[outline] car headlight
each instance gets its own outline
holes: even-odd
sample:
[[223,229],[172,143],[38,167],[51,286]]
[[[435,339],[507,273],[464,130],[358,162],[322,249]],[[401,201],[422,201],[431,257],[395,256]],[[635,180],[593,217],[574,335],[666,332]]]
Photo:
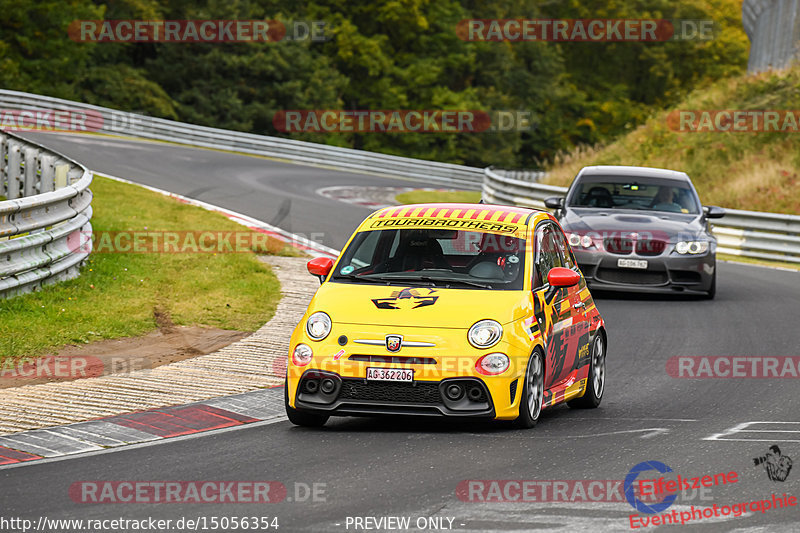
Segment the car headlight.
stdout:
[[709,246],[709,242],[705,241],[681,241],[675,244],[675,251],[681,255],[690,254],[699,254],[704,253],[708,250]]
[[300,366],[304,366],[309,364],[313,356],[313,351],[308,345],[300,343],[295,348],[293,352],[292,360],[295,365]]
[[496,344],[502,336],[503,332],[502,326],[497,322],[493,320],[482,320],[475,323],[470,329],[468,333],[468,339],[471,345],[477,348],[488,348]]
[[478,372],[485,375],[497,375],[506,371],[510,365],[510,361],[507,355],[500,353],[493,353],[485,355],[478,359],[475,366]]
[[572,233],[567,233],[567,236],[569,244],[574,247],[580,246],[581,239],[580,235]]
[[309,337],[317,341],[322,340],[327,337],[331,330],[332,324],[330,317],[325,312],[314,312],[308,319],[306,323],[306,331]]
[[589,248],[593,246],[593,239],[588,235],[581,235],[574,233],[567,233],[567,239],[571,247],[577,248],[578,247]]

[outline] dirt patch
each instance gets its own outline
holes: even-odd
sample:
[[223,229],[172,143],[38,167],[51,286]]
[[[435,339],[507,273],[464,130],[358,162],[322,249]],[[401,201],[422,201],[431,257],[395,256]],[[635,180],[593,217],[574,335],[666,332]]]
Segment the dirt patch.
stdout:
[[167,313],[155,308],[154,313],[159,329],[145,336],[100,341],[82,345],[69,345],[52,354],[16,362],[8,360],[0,364],[0,389],[56,381],[66,381],[112,374],[122,374],[137,370],[150,369],[166,364],[214,352],[251,334],[248,333],[214,328],[175,326]]

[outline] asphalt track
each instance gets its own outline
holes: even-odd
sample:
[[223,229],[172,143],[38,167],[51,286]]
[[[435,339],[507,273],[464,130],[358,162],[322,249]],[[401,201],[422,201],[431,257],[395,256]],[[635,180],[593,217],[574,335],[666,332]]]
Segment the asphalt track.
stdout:
[[[347,517],[410,516],[413,532],[417,517],[453,517],[452,531],[630,531],[628,517],[634,510],[627,502],[463,502],[455,493],[462,480],[621,480],[637,462],[661,461],[686,478],[737,471],[738,483],[712,489],[705,497],[676,502],[668,511],[769,499],[774,494],[800,495],[800,471],[792,471],[785,482],[772,482],[751,459],[763,455],[771,444],[779,444],[784,454],[800,461],[800,398],[796,379],[675,379],[664,368],[672,356],[798,356],[797,313],[800,308],[800,273],[721,262],[715,301],[681,297],[595,295],[609,332],[608,383],[601,409],[579,412],[563,406],[544,411],[539,425],[531,431],[512,430],[505,424],[396,419],[333,419],[321,430],[295,428],[285,421],[160,443],[156,446],[123,448],[110,453],[0,470],[0,516],[33,518],[157,518],[255,516],[278,517],[281,531],[357,531]],[[315,197],[314,189],[331,185],[406,185],[410,182],[284,164],[255,158],[155,144],[82,137],[40,135],[36,138],[100,171],[193,197],[270,221],[287,199],[292,200],[291,218],[276,225],[302,233],[325,232],[327,246],[339,247],[367,210]],[[287,486],[291,500],[273,504],[77,504],[67,495],[71,483],[84,480],[275,480]],[[661,529],[712,531],[797,531],[800,506],[720,521],[702,520],[690,526],[665,526]],[[324,502],[295,501],[295,484],[324,484]],[[746,422],[768,422],[712,440],[707,439]]]
[[315,192],[322,187],[341,185],[400,187],[431,187],[432,183],[386,178],[368,174],[345,172],[223,152],[199,149],[165,143],[131,141],[87,135],[57,135],[45,133],[26,133],[21,136],[46,144],[52,148],[76,159],[95,171],[121,177],[245,214],[336,249],[341,249],[357,226],[373,209],[352,205],[344,208],[341,202],[319,195]]

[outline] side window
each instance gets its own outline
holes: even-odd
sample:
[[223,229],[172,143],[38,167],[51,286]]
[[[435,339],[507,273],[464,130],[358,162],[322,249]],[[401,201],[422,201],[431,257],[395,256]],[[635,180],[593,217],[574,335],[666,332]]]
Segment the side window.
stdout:
[[365,267],[373,262],[373,257],[381,231],[372,231],[367,233],[361,244],[354,255],[350,260],[350,264],[358,268]]
[[553,234],[564,261],[566,268],[575,269],[576,263],[571,248],[567,243],[565,237],[560,229],[553,227]]
[[555,230],[551,224],[546,224],[536,230],[536,253],[533,286],[534,290],[547,284],[547,275],[552,268],[565,266],[556,240]]

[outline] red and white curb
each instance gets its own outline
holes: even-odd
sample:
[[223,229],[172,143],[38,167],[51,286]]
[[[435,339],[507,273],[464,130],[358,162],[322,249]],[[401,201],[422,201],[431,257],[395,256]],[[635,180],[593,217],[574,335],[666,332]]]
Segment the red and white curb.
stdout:
[[0,437],[0,469],[40,460],[67,456],[195,434],[270,420],[278,421],[285,418],[283,386],[206,400],[201,402],[132,412],[114,416],[56,427],[26,431]]
[[391,187],[345,185],[347,186],[330,186],[319,189],[315,192],[323,197],[362,207],[370,208],[376,210],[381,208],[399,205],[395,198],[398,194],[420,190],[429,191],[454,191],[457,189],[426,188],[412,187]]

